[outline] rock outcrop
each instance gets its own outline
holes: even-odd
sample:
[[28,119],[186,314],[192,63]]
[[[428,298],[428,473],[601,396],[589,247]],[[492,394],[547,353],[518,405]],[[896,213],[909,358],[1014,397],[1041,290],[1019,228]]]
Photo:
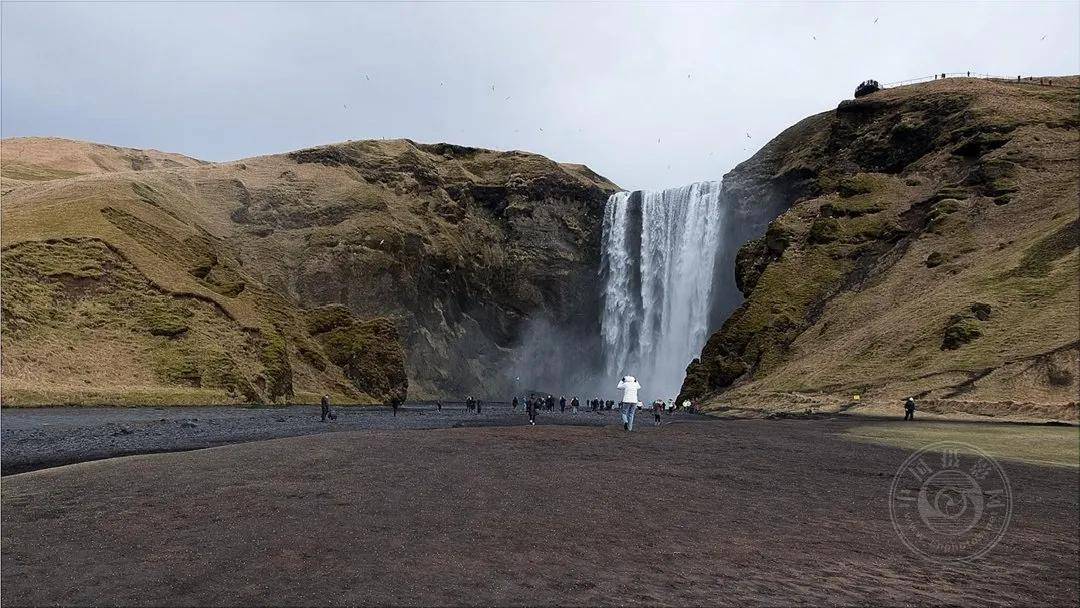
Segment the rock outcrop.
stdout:
[[804,120],[787,130],[724,178],[725,192],[746,215],[765,209],[774,218],[761,237],[746,244],[736,258],[736,280],[747,299],[709,339],[700,357],[689,365],[680,398],[697,399],[707,408],[805,409],[807,403],[847,408],[856,393],[883,403],[912,394],[924,400],[964,400],[986,404],[1008,402],[1075,403],[1077,393],[1078,293],[1077,232],[1078,156],[1077,78],[1054,79],[1055,87],[966,79],[951,79],[875,92]]

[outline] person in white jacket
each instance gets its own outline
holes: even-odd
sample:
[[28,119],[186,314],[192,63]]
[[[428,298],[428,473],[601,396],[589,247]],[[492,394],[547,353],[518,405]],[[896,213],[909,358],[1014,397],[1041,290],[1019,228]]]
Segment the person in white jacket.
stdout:
[[616,387],[624,392],[620,405],[621,415],[624,425],[624,430],[632,431],[633,427],[633,423],[638,401],[638,397],[637,393],[641,386],[633,376],[624,376]]

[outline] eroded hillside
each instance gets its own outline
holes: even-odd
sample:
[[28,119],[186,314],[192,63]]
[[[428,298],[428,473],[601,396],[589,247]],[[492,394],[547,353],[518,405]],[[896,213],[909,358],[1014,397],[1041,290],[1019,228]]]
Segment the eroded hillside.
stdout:
[[595,333],[596,292],[588,288],[598,253],[600,209],[615,186],[580,165],[562,165],[537,155],[398,141],[353,142],[223,164],[210,164],[183,157],[60,140],[17,139],[3,141],[4,403],[126,403],[309,400],[326,391],[345,401],[380,402],[411,396],[496,392],[506,386],[506,368],[524,322],[533,317]]
[[782,210],[761,238],[750,242],[738,252],[736,275],[747,301],[710,338],[701,355],[688,368],[681,396],[700,400],[707,409],[736,408],[799,411],[809,408],[896,408],[907,394],[919,397],[924,409],[992,415],[1027,414],[1075,419],[1078,384],[1078,187],[1078,79],[1054,78],[1055,87],[968,79],[952,79],[881,91],[811,117],[790,128],[724,178],[726,192],[740,207]]

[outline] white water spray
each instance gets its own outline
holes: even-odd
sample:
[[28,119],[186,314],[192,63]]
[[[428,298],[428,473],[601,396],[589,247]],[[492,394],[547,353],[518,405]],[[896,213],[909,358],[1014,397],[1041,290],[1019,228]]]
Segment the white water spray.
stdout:
[[715,279],[714,271],[726,214],[719,182],[701,182],[682,187],[655,192],[620,192],[610,197],[605,208],[602,253],[603,306],[601,324],[605,369],[607,377],[616,379],[626,374],[635,374],[649,396],[674,397],[681,386],[687,364],[698,355],[709,335],[709,323]]

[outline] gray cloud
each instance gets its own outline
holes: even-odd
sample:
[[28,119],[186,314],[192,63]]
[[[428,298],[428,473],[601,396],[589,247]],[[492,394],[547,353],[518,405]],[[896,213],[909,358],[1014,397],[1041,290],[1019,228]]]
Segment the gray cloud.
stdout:
[[2,4],[2,103],[2,136],[50,135],[180,152],[210,160],[226,160],[348,139],[398,137],[539,152],[561,161],[583,162],[627,188],[654,188],[718,178],[784,128],[808,114],[832,108],[864,78],[892,81],[938,72],[973,71],[1007,75],[1080,73],[1080,3],[1016,3],[976,4],[490,4]]

